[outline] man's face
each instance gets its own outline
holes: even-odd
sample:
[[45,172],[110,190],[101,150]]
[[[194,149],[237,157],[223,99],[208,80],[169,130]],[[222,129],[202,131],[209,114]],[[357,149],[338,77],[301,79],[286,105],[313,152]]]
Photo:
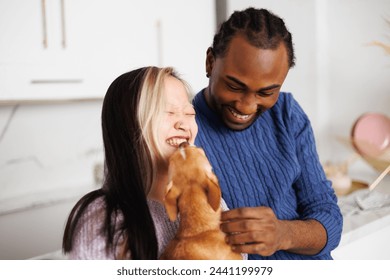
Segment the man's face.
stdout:
[[208,50],[206,64],[206,71],[210,74],[209,85],[205,92],[206,100],[209,106],[220,115],[227,127],[234,130],[242,130],[248,127],[265,111],[273,106],[277,101],[281,87],[287,75],[289,69],[287,52],[282,42],[276,50],[264,49],[260,49],[250,45],[244,37],[238,35],[233,38],[224,57],[215,58],[210,49]]

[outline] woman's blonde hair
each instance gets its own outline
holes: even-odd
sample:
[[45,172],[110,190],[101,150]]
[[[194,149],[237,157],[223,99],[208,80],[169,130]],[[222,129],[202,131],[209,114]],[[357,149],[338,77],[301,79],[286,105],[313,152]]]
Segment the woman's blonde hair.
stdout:
[[160,68],[156,67],[149,67],[145,74],[144,82],[141,88],[138,112],[138,118],[143,137],[146,145],[145,150],[149,152],[151,169],[149,171],[145,170],[146,174],[145,173],[146,178],[150,178],[150,181],[146,182],[145,190],[147,195],[157,176],[157,166],[160,164],[166,164],[166,160],[163,154],[158,140],[160,136],[159,136],[158,131],[161,124],[162,116],[166,107],[165,91],[165,80],[169,77],[173,77],[182,82],[186,90],[189,100],[191,97],[191,90],[188,84],[180,78],[176,71],[171,67]]

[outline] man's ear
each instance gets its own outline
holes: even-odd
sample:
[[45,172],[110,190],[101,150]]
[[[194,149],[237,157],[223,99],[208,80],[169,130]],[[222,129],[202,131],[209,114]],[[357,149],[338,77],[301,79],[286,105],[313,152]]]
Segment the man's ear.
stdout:
[[210,46],[207,50],[206,55],[206,73],[208,78],[211,74],[214,64],[215,59],[214,55],[213,50]]
[[178,188],[174,186],[171,180],[167,188],[167,194],[166,192],[164,203],[166,211],[168,216],[171,221],[175,221],[177,219],[178,211],[178,199],[181,193],[179,189],[180,188]]
[[206,187],[208,202],[215,212],[220,207],[221,197],[221,192],[217,177],[216,176],[213,172],[207,172],[206,177],[207,175],[207,187]]

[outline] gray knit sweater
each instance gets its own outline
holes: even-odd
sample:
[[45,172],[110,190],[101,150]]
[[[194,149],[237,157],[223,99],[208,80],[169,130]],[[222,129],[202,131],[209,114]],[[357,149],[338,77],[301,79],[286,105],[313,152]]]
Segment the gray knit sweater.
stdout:
[[[78,223],[72,251],[69,254],[69,259],[91,259],[95,260],[102,259],[115,259],[115,255],[118,255],[120,247],[123,242],[123,236],[116,235],[114,240],[118,240],[118,246],[116,246],[116,252],[106,252],[106,237],[101,234],[104,223],[105,209],[105,203],[102,198],[98,198],[87,208],[81,219]],[[160,256],[169,242],[174,237],[179,225],[179,221],[171,222],[168,217],[165,211],[164,205],[154,200],[148,199],[148,205],[154,222],[158,243],[158,256]],[[222,210],[227,210],[226,204],[222,199],[221,204]],[[116,224],[118,224],[124,216],[119,216]]]

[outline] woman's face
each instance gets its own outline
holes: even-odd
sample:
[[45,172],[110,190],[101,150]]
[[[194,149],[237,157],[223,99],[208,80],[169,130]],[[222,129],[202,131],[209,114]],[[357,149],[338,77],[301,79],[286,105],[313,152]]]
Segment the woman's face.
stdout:
[[166,106],[163,113],[163,117],[159,131],[159,138],[161,151],[166,159],[169,158],[182,142],[188,141],[189,143],[193,144],[198,131],[198,128],[195,119],[195,111],[192,105],[189,101],[185,87],[181,81],[174,77],[168,77],[165,81],[165,87],[164,92],[166,100]]

